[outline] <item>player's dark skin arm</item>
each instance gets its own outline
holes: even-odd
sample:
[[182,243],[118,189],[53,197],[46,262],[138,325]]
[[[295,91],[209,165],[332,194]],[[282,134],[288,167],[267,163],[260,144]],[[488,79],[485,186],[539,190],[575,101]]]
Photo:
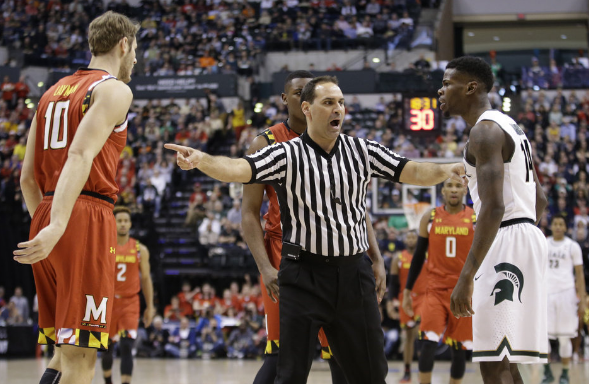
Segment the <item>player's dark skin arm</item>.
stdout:
[[[260,222],[260,211],[263,199],[265,185],[261,184],[243,185],[242,216],[242,228],[247,229],[243,231],[243,236],[253,256],[269,296],[275,303],[279,297],[277,277],[278,271],[271,264],[265,246],[263,229]],[[248,155],[252,154],[268,145],[268,141],[263,136],[258,136],[253,141],[246,153]]]
[[472,306],[472,297],[474,285],[474,276],[485,258],[498,232],[505,210],[503,195],[504,161],[510,158],[514,148],[514,143],[498,125],[490,121],[482,121],[474,126],[471,131],[468,149],[466,156],[469,162],[476,165],[478,188],[481,201],[481,208],[477,221],[477,227],[471,248],[459,279],[451,296],[451,310],[455,317],[471,317],[474,313]]
[[542,218],[542,216],[548,204],[548,202],[538,178],[535,167],[533,167],[533,171],[534,179],[536,186],[536,225],[538,225]]

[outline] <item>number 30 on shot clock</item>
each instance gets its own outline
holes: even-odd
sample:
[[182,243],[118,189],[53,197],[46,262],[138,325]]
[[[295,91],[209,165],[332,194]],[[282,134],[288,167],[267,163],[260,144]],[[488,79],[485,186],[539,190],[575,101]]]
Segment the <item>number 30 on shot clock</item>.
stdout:
[[440,131],[440,118],[439,103],[436,97],[431,95],[405,94],[403,97],[403,123],[405,130],[406,130],[416,133],[432,133]]

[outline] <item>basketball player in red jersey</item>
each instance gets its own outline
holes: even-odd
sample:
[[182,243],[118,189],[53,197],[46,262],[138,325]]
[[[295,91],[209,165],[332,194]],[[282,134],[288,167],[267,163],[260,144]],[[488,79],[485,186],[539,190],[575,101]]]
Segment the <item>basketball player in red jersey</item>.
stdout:
[[[404,375],[400,383],[411,383],[411,363],[413,359],[414,351],[414,344],[417,333],[417,325],[421,317],[421,309],[425,296],[427,284],[427,268],[419,276],[411,292],[413,315],[409,316],[401,307],[399,308],[400,322],[401,327],[405,335],[405,341],[403,354],[405,367]],[[393,259],[391,266],[391,283],[390,296],[391,300],[398,298],[399,302],[403,303],[404,292],[399,292],[401,287],[405,287],[414,252],[415,252],[418,238],[416,230],[410,230],[406,236],[405,243],[406,249],[398,253]]]
[[472,320],[468,317],[456,319],[450,310],[450,296],[457,282],[473,241],[476,218],[473,209],[462,204],[466,189],[460,181],[449,179],[444,182],[442,190],[445,204],[424,214],[420,222],[419,236],[415,253],[411,265],[404,293],[403,308],[409,315],[413,316],[412,303],[412,292],[423,265],[426,251],[428,252],[427,273],[427,291],[421,309],[421,319],[420,332],[421,344],[419,360],[419,383],[424,384],[431,383],[435,351],[440,340],[452,347],[452,360],[450,384],[460,384],[465,371],[465,349],[472,349]]
[[[280,210],[276,194],[273,187],[260,184],[244,185],[242,207],[242,227],[247,229],[244,233],[244,237],[256,262],[266,289],[262,289],[262,293],[266,315],[267,339],[266,356],[253,384],[273,384],[276,377],[279,347],[279,334],[278,271],[281,259],[282,243],[282,233],[280,219]],[[300,96],[303,88],[315,76],[307,71],[295,71],[286,78],[282,101],[288,108],[288,120],[271,127],[254,139],[246,154],[251,154],[266,146],[290,140],[299,137],[306,129],[306,118],[301,109]],[[386,289],[386,274],[383,260],[380,254],[370,221],[367,214],[367,232],[370,247],[368,253],[373,263],[373,268],[375,275],[378,299],[380,303]],[[319,333],[322,349],[322,358],[329,362],[334,384],[346,384],[343,373],[333,358],[322,328]],[[260,210],[265,190],[270,202],[266,216],[265,235],[260,223]]]
[[107,350],[112,306],[114,298],[116,227],[112,211],[118,190],[115,178],[118,161],[126,141],[127,113],[133,97],[131,90],[127,85],[135,62],[136,36],[140,26],[124,16],[113,12],[107,12],[90,23],[88,40],[92,56],[90,66],[62,79],[43,95],[30,128],[21,179],[21,185],[26,204],[32,219],[29,241],[18,244],[14,259],[22,264],[32,264],[37,291],[39,308],[39,343],[59,345],[41,380],[41,384],[58,382],[61,375],[61,384],[90,383],[94,375],[96,349]]
[[122,384],[129,384],[131,381],[133,366],[132,348],[136,338],[140,314],[140,302],[138,292],[142,290],[146,303],[146,307],[143,318],[145,328],[149,327],[153,318],[155,311],[153,303],[153,287],[150,273],[149,252],[145,245],[128,235],[132,225],[130,209],[123,206],[116,206],[113,212],[116,222],[117,234],[115,291],[109,338],[109,349],[102,354],[102,366],[104,379],[106,384],[112,384],[112,371],[114,343],[118,342],[121,359],[121,378]]

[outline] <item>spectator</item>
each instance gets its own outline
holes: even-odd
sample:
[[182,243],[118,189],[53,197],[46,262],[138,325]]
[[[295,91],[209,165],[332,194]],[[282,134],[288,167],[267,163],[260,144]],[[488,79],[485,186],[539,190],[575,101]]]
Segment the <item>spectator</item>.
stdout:
[[190,327],[188,318],[182,317],[180,320],[180,326],[173,330],[168,339],[168,343],[164,347],[167,354],[173,357],[180,358],[190,358],[196,356],[197,350],[196,331]]
[[22,316],[14,302],[10,301],[4,308],[0,309],[0,324],[13,325],[19,325],[25,323],[25,318]]
[[12,109],[14,106],[15,84],[11,82],[9,76],[4,76],[4,79],[2,84],[0,84],[0,91],[2,91],[2,99],[7,105],[9,109]]
[[4,297],[5,295],[5,288],[2,286],[0,286],[0,309],[2,309],[5,305],[6,307],[6,302]]
[[226,348],[222,331],[216,318],[212,318],[209,323],[202,328],[198,346],[202,353],[202,357],[206,359],[210,357],[215,358],[224,355]]
[[183,318],[192,314],[192,308],[184,305],[180,305],[180,301],[177,296],[173,296],[171,300],[171,304],[167,305],[164,310],[164,319],[167,321],[178,321]]
[[161,316],[155,316],[151,326],[146,330],[145,337],[138,340],[137,355],[141,357],[165,357],[165,346],[169,339],[169,332],[163,328],[163,320]]
[[202,245],[214,245],[217,243],[219,236],[221,232],[221,224],[212,211],[207,211],[206,216],[203,220],[198,229],[199,235],[199,240]]
[[22,317],[24,321],[28,320],[30,317],[30,311],[28,299],[23,295],[22,289],[20,286],[16,286],[14,293],[14,296],[11,297],[10,302],[14,303],[15,306],[19,313]]
[[241,223],[241,209],[240,200],[234,198],[232,208],[228,211],[227,216],[227,218],[232,224],[237,225]]
[[240,359],[254,357],[257,351],[253,340],[254,332],[245,321],[242,321],[237,328],[232,331],[227,342],[227,356],[230,358],[236,358]]
[[425,59],[425,55],[421,53],[418,60],[414,62],[414,65],[415,69],[421,72],[426,72],[430,70],[431,69],[431,65],[429,61]]
[[14,92],[15,90],[17,100],[22,99],[24,99],[23,100],[27,98],[30,91],[30,90],[25,80],[25,76],[21,75],[18,82],[16,83],[14,87]]

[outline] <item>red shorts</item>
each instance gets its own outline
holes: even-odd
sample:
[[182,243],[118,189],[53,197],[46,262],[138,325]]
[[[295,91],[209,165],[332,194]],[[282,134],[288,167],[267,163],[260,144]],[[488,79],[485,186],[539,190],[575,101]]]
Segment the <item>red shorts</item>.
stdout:
[[[81,195],[75,203],[69,222],[63,235],[47,258],[33,265],[33,270],[38,298],[39,318],[39,334],[38,343],[43,344],[67,344],[103,350],[108,349],[108,338],[114,295],[116,227],[113,211],[113,205],[97,198]],[[45,197],[36,210],[31,224],[30,239],[34,238],[41,230],[49,224],[53,197]]]
[[472,329],[472,317],[465,317],[456,319],[450,310],[450,299],[453,289],[448,289],[444,290],[428,290],[425,297],[422,307],[420,334],[422,339],[430,340],[438,343],[442,337],[445,343],[455,348],[472,349],[473,332]]
[[[280,323],[279,314],[279,302],[274,303],[267,293],[260,275],[262,296],[266,317],[267,343],[265,354],[274,354],[278,353],[279,347]],[[266,251],[270,260],[271,265],[279,271],[281,259],[282,240],[278,238],[268,236],[264,238]],[[322,327],[319,332],[318,336],[322,349],[322,359],[329,359],[331,356],[331,351]]]
[[129,338],[136,339],[138,326],[140,317],[140,302],[139,295],[136,295],[128,297],[123,297],[119,298],[115,296],[110,327],[109,337],[117,342],[119,338]]
[[[414,315],[415,316],[411,317],[403,310],[402,305],[399,307],[400,320],[400,324],[402,328],[408,327],[409,328],[413,328],[421,319],[421,313],[423,305],[425,298],[425,293],[418,294],[413,292],[411,293],[413,306]],[[399,296],[399,300],[401,304],[403,303],[403,292]]]

